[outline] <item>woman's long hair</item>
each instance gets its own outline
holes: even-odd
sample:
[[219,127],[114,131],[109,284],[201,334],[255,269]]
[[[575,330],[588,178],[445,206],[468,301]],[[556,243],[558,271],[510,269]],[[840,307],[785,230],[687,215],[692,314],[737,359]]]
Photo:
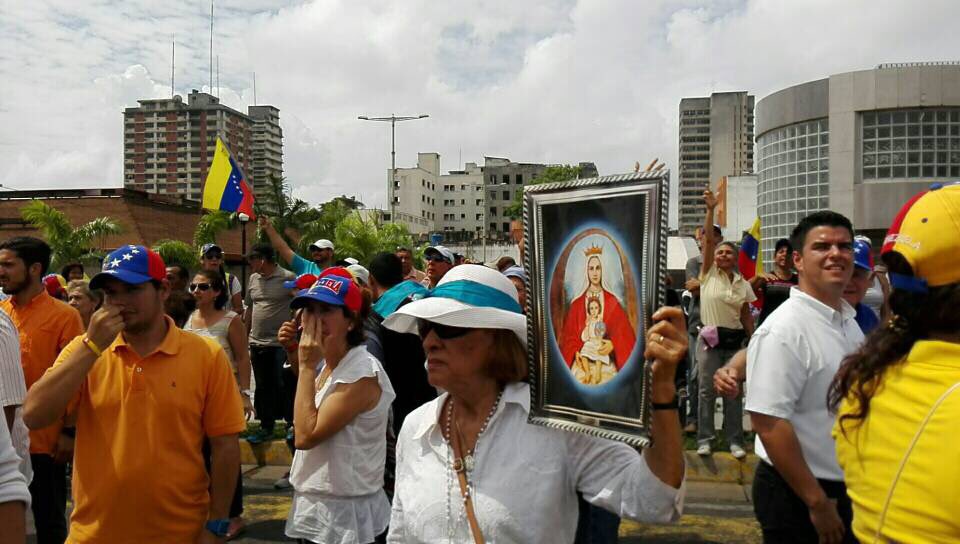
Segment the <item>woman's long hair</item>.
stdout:
[[[845,429],[844,422],[850,420],[857,426],[869,416],[870,402],[881,386],[887,371],[901,363],[917,341],[929,338],[932,333],[955,333],[960,330],[960,282],[944,286],[931,288],[925,294],[898,289],[892,291],[889,301],[893,316],[889,322],[878,327],[858,350],[845,358],[831,385],[828,396],[828,404],[835,412],[843,399],[850,397],[856,402],[855,410],[840,417],[841,430]],[[883,256],[890,272],[903,275],[913,275],[912,268],[900,254],[892,252]]]

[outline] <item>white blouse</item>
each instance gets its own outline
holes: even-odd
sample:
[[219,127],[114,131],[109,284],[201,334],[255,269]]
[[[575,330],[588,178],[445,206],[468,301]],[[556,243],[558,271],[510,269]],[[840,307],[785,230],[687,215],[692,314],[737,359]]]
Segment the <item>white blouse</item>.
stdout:
[[291,469],[290,480],[295,492],[285,531],[287,536],[325,543],[367,543],[386,530],[390,516],[390,504],[383,489],[386,452],[386,431],[389,407],[395,397],[391,383],[379,362],[362,346],[356,346],[347,353],[315,396],[316,408],[340,384],[350,384],[367,377],[376,377],[381,390],[380,399],[374,408],[361,414],[333,436],[308,450],[296,450]]
[[[485,541],[491,544],[573,543],[578,517],[577,490],[589,502],[628,519],[661,523],[675,521],[682,514],[685,485],[676,490],[657,478],[637,451],[622,443],[527,423],[531,393],[526,383],[507,385],[501,402],[478,443],[472,481],[475,512]],[[447,393],[408,414],[398,438],[395,493],[388,543],[428,543],[449,542],[448,529],[453,526],[454,542],[472,543],[456,475],[449,470],[447,459],[452,457],[438,423]]]

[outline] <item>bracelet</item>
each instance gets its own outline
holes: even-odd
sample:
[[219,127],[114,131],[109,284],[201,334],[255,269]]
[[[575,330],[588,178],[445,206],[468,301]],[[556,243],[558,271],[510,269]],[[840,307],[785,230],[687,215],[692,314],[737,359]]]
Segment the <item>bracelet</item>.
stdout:
[[667,410],[679,410],[679,401],[677,396],[675,395],[671,402],[663,403],[652,403],[652,408],[654,411]]
[[80,341],[97,357],[102,356],[102,351],[88,336],[84,335]]

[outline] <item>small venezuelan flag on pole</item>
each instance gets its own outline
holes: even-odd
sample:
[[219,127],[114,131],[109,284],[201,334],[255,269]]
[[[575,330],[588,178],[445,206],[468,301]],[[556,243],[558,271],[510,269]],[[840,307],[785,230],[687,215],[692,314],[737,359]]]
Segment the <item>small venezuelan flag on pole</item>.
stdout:
[[220,210],[247,214],[251,219],[256,219],[253,210],[254,196],[246,182],[243,172],[219,137],[216,142],[216,148],[214,157],[208,173],[204,187],[202,205],[203,209]]
[[738,258],[738,265],[739,271],[744,278],[748,280],[759,274],[764,274],[762,260],[760,243],[761,237],[761,219],[758,217],[753,224],[750,230],[744,233]]

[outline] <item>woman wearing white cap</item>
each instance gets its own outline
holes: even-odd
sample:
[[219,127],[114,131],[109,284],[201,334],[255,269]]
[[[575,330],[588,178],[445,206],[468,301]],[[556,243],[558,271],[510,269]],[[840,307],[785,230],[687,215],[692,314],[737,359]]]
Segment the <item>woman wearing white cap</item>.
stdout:
[[682,506],[683,467],[680,430],[675,401],[674,370],[686,352],[687,342],[680,310],[660,309],[647,336],[646,357],[654,359],[652,392],[655,408],[651,430],[657,441],[641,455],[624,443],[528,424],[530,393],[526,379],[526,320],[517,301],[517,292],[510,280],[495,270],[476,265],[462,265],[451,270],[425,298],[406,304],[385,320],[384,326],[400,332],[419,332],[426,352],[429,383],[448,392],[415,410],[406,419],[398,439],[396,484],[388,542],[484,542],[507,543],[572,542],[576,531],[579,492],[592,503],[626,518],[664,522],[678,519]]
[[[296,450],[289,478],[295,492],[285,531],[287,536],[306,542],[348,544],[368,544],[386,530],[390,517],[390,504],[383,489],[388,411],[395,394],[383,368],[365,349],[363,323],[369,312],[370,303],[346,269],[334,267],[326,269],[311,287],[300,292],[290,305],[294,309],[302,308],[302,335],[297,352],[299,374],[294,411],[295,441]],[[285,323],[280,332],[281,340],[288,341],[293,323]]]

